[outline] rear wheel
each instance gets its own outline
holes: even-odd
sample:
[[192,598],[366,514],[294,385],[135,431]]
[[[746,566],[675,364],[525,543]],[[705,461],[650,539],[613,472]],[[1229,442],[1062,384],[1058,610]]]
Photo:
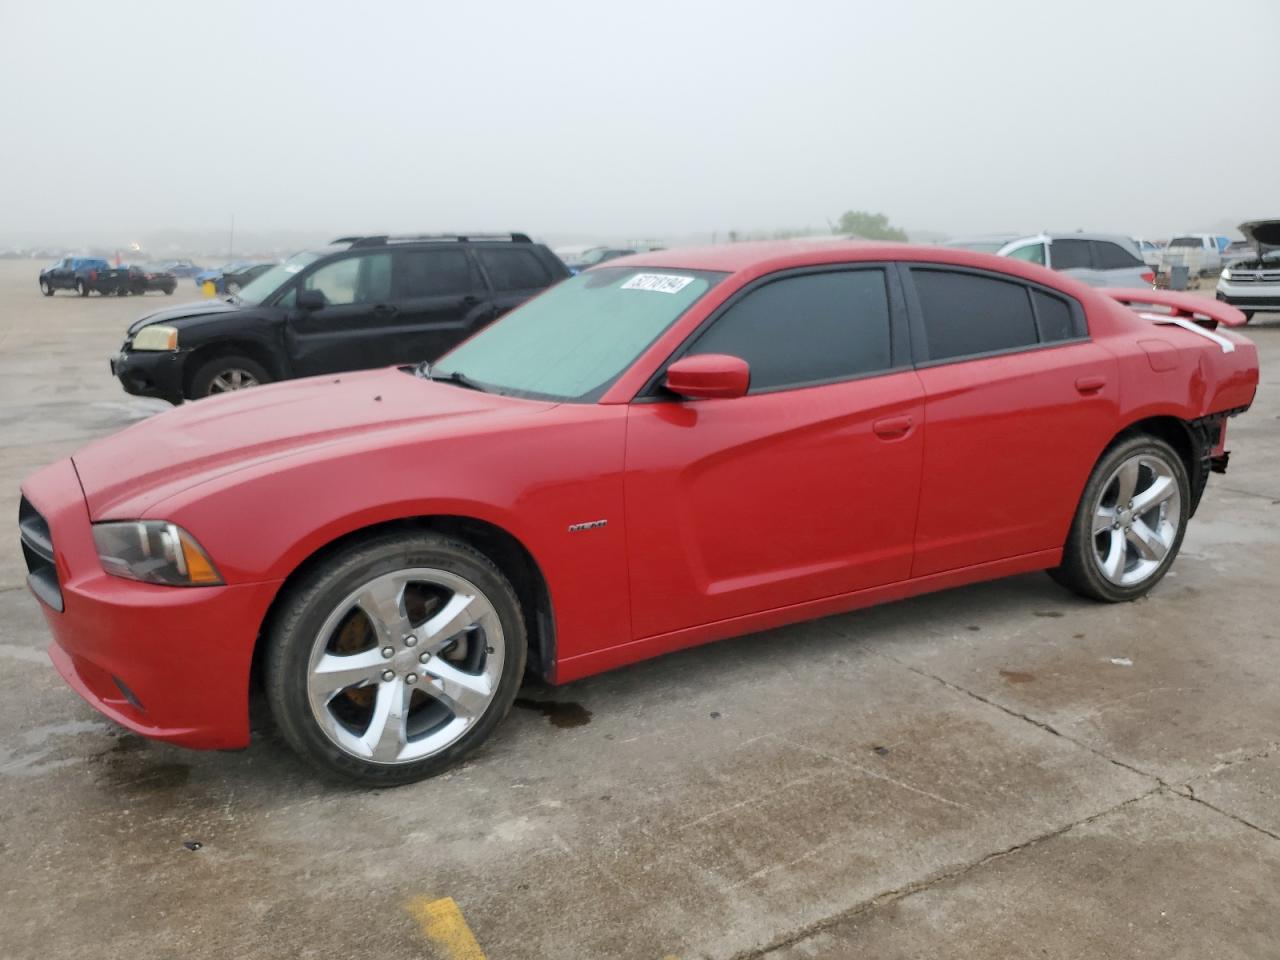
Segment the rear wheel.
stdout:
[[77,280],[76,285],[76,289],[79,296],[86,297],[89,295],[90,290],[87,284],[82,280]]
[[1082,596],[1108,602],[1132,600],[1146,593],[1166,574],[1180,548],[1189,514],[1190,484],[1185,466],[1177,453],[1164,440],[1141,434],[1117,444],[1105,453],[1091,473],[1066,542],[1061,565],[1049,573],[1060,583]]
[[326,772],[372,785],[406,784],[439,773],[480,745],[508,713],[523,673],[526,649],[523,617],[511,584],[486,557],[463,542],[429,532],[384,535],[352,545],[329,558],[290,590],[270,630],[265,664],[267,699],[280,733],[303,758]]
[[272,378],[269,372],[263,365],[248,357],[231,354],[223,354],[210,360],[198,369],[192,380],[191,395],[195,399],[241,390],[271,382]]

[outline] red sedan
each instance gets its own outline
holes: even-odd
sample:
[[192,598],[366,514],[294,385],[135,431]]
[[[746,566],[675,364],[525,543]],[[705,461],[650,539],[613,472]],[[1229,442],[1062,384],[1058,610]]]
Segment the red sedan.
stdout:
[[[1225,421],[1251,404],[1259,377],[1255,347],[1225,327],[1244,322],[1238,311],[1208,299],[1156,291],[1097,291],[1035,265],[958,250],[882,244],[744,245],[632,255],[568,279],[471,338],[431,368],[389,369],[289,382],[190,404],[135,425],[39,472],[26,483],[19,522],[32,585],[54,634],[51,657],[66,681],[99,710],[138,733],[198,748],[235,748],[248,744],[251,664],[259,663],[274,721],[297,751],[323,770],[377,785],[407,782],[438,772],[485,741],[508,711],[526,669],[558,684],[686,646],[961,584],[1044,568],[1067,588],[1100,601],[1127,601],[1150,590],[1171,566],[1212,470],[1226,469]],[[1145,315],[1119,301],[1155,303]]]

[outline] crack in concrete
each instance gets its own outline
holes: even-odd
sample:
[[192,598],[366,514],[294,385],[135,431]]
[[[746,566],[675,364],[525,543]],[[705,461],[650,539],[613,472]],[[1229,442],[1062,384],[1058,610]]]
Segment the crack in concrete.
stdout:
[[793,945],[817,935],[837,925],[864,915],[880,907],[918,894],[938,885],[964,876],[989,864],[1062,835],[1078,827],[1086,825],[1159,793],[1168,792],[1163,786],[1156,786],[1140,794],[1101,811],[983,856],[975,860],[876,895],[832,916],[825,918],[763,946],[751,948],[733,955],[730,960],[757,960],[773,952]]
[[1195,795],[1194,790],[1188,782],[1186,786],[1186,793],[1180,794],[1184,799],[1201,805],[1246,827],[1256,831],[1274,840],[1280,841],[1280,835],[1239,816],[1221,808]]
[[885,654],[886,659],[918,675],[936,682],[952,690],[965,695],[1015,718],[1022,720],[1091,753],[1108,762],[1130,772],[1154,781],[1161,787],[1176,793],[1180,792],[1176,786],[1168,783],[1157,775],[1141,769],[1111,756],[1087,743],[1060,731],[1050,724],[1024,713],[1020,712],[950,681]]

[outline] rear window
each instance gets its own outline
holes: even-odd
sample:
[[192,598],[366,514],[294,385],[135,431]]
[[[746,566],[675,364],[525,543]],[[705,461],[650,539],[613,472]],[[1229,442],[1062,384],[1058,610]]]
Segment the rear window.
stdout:
[[997,352],[1037,344],[1039,338],[1028,289],[1021,284],[975,274],[932,269],[913,268],[911,272],[924,322],[928,359],[932,361]]
[[531,250],[515,248],[480,248],[475,251],[496,291],[500,292],[536,289],[547,286],[552,279],[546,268]]
[[440,249],[408,250],[398,251],[397,268],[397,297],[412,299],[436,296],[465,295],[473,290],[473,285],[470,262],[465,252],[459,249]]
[[1033,290],[1032,294],[1041,342],[1051,342],[1072,339],[1077,335],[1071,309],[1065,300],[1038,290]]
[[1202,239],[1195,237],[1178,237],[1171,240],[1168,245],[1169,248],[1202,248],[1203,244]]
[[1144,266],[1143,261],[1115,242],[1100,241],[1093,241],[1095,265],[1098,269],[1118,269]]

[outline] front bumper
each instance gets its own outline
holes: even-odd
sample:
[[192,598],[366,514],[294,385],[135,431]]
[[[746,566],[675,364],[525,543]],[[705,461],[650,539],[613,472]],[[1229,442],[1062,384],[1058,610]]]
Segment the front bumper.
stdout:
[[1280,284],[1255,282],[1237,283],[1219,279],[1216,290],[1216,298],[1240,309],[1260,311],[1280,311]]
[[48,524],[63,602],[61,613],[42,601],[40,605],[54,637],[49,653],[58,672],[88,703],[118,723],[144,736],[204,750],[246,747],[249,740],[248,706],[250,666],[259,629],[280,584],[275,581],[216,587],[184,588],[139,583],[105,574],[98,560],[85,500],[71,460],[62,460],[31,477],[22,492]]
[[132,395],[164,399],[176,405],[182,403],[184,398],[183,389],[186,359],[189,354],[183,351],[135,351],[123,350],[109,359],[111,374],[118,378],[126,392]]

